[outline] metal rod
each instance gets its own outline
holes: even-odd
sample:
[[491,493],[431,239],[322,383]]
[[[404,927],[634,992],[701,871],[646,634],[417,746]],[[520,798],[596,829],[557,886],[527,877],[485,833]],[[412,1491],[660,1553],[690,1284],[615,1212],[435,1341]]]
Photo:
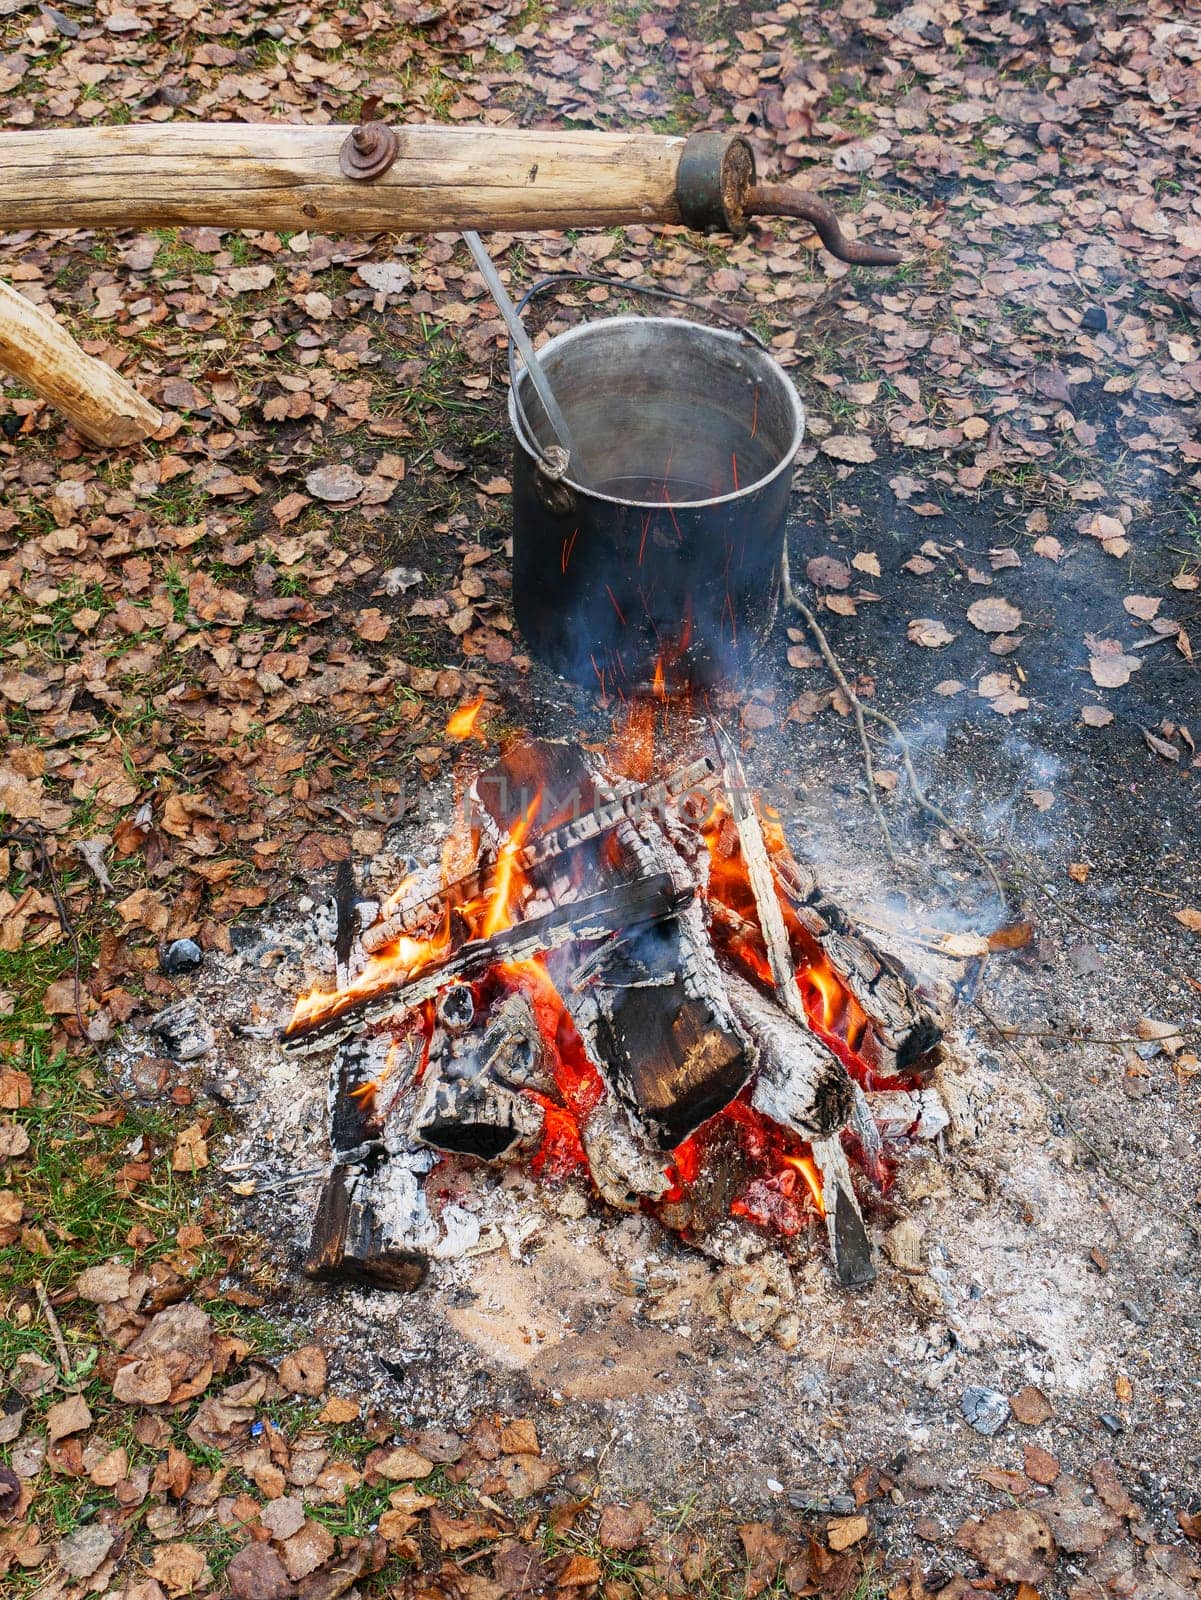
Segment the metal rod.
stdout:
[[568,472],[573,474],[575,481],[586,488],[589,482],[578,452],[573,443],[568,425],[558,404],[536,353],[518,313],[500,278],[496,268],[478,233],[466,229],[462,235],[517,348],[559,443],[568,455]]
[[826,249],[837,259],[852,264],[877,265],[897,265],[904,259],[901,252],[893,248],[846,240],[841,230],[838,219],[833,210],[813,193],[782,184],[757,184],[750,188],[746,197],[746,210],[749,215],[786,216],[810,221]]

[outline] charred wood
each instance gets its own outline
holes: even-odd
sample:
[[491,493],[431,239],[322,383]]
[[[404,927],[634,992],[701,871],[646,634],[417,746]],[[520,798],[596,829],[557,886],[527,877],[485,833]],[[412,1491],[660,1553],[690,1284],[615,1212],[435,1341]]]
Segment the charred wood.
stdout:
[[742,1026],[758,1050],[758,1070],[751,1094],[755,1109],[806,1139],[834,1134],[847,1125],[855,1110],[854,1088],[844,1065],[820,1039],[796,1022],[743,977],[727,971],[726,982],[731,1002]]
[[318,1281],[352,1283],[367,1287],[408,1290],[418,1288],[428,1271],[428,1256],[419,1250],[398,1245],[388,1240],[383,1225],[371,1202],[365,1169],[339,1165],[330,1170],[319,1200],[304,1271]]
[[839,1136],[835,1135],[811,1140],[812,1155],[822,1177],[822,1198],[828,1237],[838,1281],[845,1287],[863,1287],[875,1280],[876,1271],[871,1243],[854,1190],[849,1166]]
[[[530,874],[533,891],[560,906],[593,884],[619,884],[666,877],[675,887],[678,903],[672,917],[625,932],[587,960],[587,982],[575,971],[562,971],[559,987],[569,1011],[609,1087],[653,1135],[661,1149],[673,1148],[738,1094],[750,1073],[750,1057],[728,1001],[701,907],[694,901],[694,877],[651,811],[644,807],[634,817],[621,815],[603,837],[567,859],[560,854],[535,865]],[[558,805],[564,796],[603,811],[617,796],[579,747],[544,740],[518,746],[476,781],[480,801],[503,837],[527,811],[540,783]]]
[[663,1156],[648,1143],[619,1101],[607,1097],[595,1107],[582,1128],[581,1135],[591,1178],[602,1199],[616,1209],[629,1212],[639,1210],[643,1200],[656,1201],[670,1189]]
[[[623,819],[664,812],[672,799],[713,781],[714,763],[706,757],[654,783],[617,785],[609,798],[601,802],[594,792],[571,794],[563,804],[574,816],[525,845],[514,857],[515,866],[524,873],[599,837]],[[441,921],[448,911],[468,903],[486,893],[495,871],[496,841],[492,842],[478,868],[434,893],[408,900],[363,935],[362,946],[369,953],[377,952],[403,934],[412,933]],[[489,813],[496,817],[511,816],[506,777],[503,794],[494,801],[497,809]],[[528,809],[534,800],[527,790],[520,790]],[[488,775],[477,781],[477,804],[480,800],[479,782],[488,783]]]
[[480,978],[496,963],[522,961],[572,942],[586,943],[610,937],[614,932],[656,923],[672,916],[691,895],[691,890],[682,891],[664,874],[654,878],[619,885],[505,929],[489,938],[468,941],[452,954],[406,977],[382,983],[378,989],[362,996],[331,994],[329,1006],[288,1026],[280,1036],[280,1044],[288,1054],[303,1055],[329,1049],[372,1024],[434,997],[451,980]]

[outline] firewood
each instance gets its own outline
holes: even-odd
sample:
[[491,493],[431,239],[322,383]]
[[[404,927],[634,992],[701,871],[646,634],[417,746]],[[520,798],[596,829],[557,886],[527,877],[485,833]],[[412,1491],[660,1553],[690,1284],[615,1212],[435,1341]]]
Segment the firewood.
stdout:
[[754,898],[757,918],[779,1002],[791,1018],[803,1027],[807,1026],[807,1014],[796,977],[795,967],[782,911],[776,892],[774,872],[760,822],[748,797],[750,791],[740,758],[726,732],[715,724],[714,732],[723,765],[723,781],[737,830],[743,861]]
[[163,421],[158,411],[131,384],[106,363],[86,354],[62,325],[47,311],[0,281],[0,370],[11,374],[60,411],[85,438],[104,447],[136,444],[157,430]]
[[625,1108],[616,1100],[607,1097],[593,1109],[582,1129],[581,1138],[588,1161],[589,1174],[601,1198],[616,1209],[631,1212],[639,1210],[643,1200],[657,1201],[669,1188],[664,1159],[641,1134]]
[[916,994],[916,981],[899,960],[878,948],[820,888],[813,873],[793,860],[773,862],[776,879],[787,896],[803,930],[809,935],[866,1015],[888,1057],[880,1064],[887,1070],[904,1071],[933,1049],[943,1034],[938,1021]]
[[[714,762],[704,757],[654,783],[615,785],[612,798],[602,802],[594,793],[587,804],[577,794],[573,808],[579,813],[566,823],[539,835],[514,855],[515,868],[522,873],[603,835],[622,819],[664,809],[670,799],[708,785],[714,775]],[[451,910],[485,894],[495,873],[495,858],[502,835],[498,832],[478,869],[431,894],[421,893],[402,902],[395,911],[364,933],[361,943],[367,953],[376,953],[405,933],[410,934],[437,924]]]
[[[553,965],[564,1001],[605,1081],[665,1150],[673,1148],[738,1094],[750,1073],[750,1055],[730,1006],[702,912],[693,895],[695,878],[652,812],[643,807],[634,817],[622,815],[604,836],[567,855],[550,856],[530,871],[532,890],[557,905],[567,904],[594,885],[670,879],[679,900],[672,916],[641,929],[629,928],[586,962],[586,976]],[[526,812],[539,789],[560,803],[572,803],[585,810],[610,806],[617,794],[580,747],[556,741],[527,741],[506,752],[497,766],[481,774],[475,787],[481,807],[494,823],[497,839],[503,838]]]
[[822,1200],[831,1252],[838,1280],[846,1287],[862,1287],[872,1282],[876,1275],[871,1243],[854,1190],[849,1166],[839,1135],[810,1140],[814,1161],[822,1177]]
[[541,1104],[521,1090],[526,1084],[551,1082],[545,1045],[526,996],[513,995],[498,1008],[480,1037],[435,1032],[427,1065],[410,1119],[411,1137],[441,1151],[497,1161],[535,1152],[540,1145],[546,1117]]
[[289,1025],[278,1038],[282,1048],[291,1055],[305,1055],[330,1049],[371,1024],[408,1010],[434,995],[454,979],[482,977],[495,963],[523,961],[568,943],[600,940],[616,931],[639,927],[670,917],[692,893],[680,890],[665,874],[651,879],[621,885],[510,927],[488,938],[467,941],[456,952],[408,977],[385,981],[367,995],[330,994],[328,1007]]
[[802,1026],[737,973],[726,970],[726,987],[736,1014],[758,1053],[758,1070],[752,1089],[752,1105],[765,1115],[807,1139],[834,1134],[846,1126],[854,1111],[854,1093],[845,1066],[817,1036]]

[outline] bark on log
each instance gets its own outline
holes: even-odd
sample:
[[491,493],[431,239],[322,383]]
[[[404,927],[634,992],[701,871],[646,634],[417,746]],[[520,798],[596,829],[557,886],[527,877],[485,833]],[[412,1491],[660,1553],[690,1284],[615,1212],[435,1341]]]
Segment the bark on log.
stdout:
[[106,446],[135,445],[161,426],[160,413],[126,380],[105,363],[86,354],[54,316],[0,281],[0,368],[34,391],[64,415],[77,431],[94,443]]
[[169,123],[56,130],[17,130],[0,134],[0,228],[75,228],[189,225],[350,233],[588,228],[633,223],[681,223],[676,178],[685,139],[639,132],[551,131],[398,124],[399,149],[393,166],[369,182],[345,177],[338,155],[352,130],[345,125]]
[[726,971],[726,986],[737,1017],[758,1049],[758,1069],[751,1100],[757,1110],[806,1139],[831,1135],[846,1126],[854,1112],[854,1099],[847,1069],[819,1038],[792,1019],[740,975]]

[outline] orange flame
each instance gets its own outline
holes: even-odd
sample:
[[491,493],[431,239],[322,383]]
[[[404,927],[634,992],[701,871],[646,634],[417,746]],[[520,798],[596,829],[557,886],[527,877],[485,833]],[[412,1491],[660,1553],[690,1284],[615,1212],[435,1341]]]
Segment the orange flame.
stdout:
[[823,1181],[819,1168],[811,1155],[803,1156],[787,1156],[783,1158],[787,1166],[801,1175],[805,1182],[818,1212],[820,1216],[825,1217],[825,1209],[823,1197]]
[[499,853],[493,885],[488,898],[488,907],[480,932],[480,937],[489,938],[513,924],[516,898],[526,881],[525,874],[518,870],[516,858],[523,847],[532,822],[540,807],[542,795],[538,790],[521,820],[515,823]]
[[446,737],[458,741],[464,740],[472,736],[482,737],[477,731],[476,724],[485,702],[483,694],[476,699],[457,708],[450,717],[446,725]]

